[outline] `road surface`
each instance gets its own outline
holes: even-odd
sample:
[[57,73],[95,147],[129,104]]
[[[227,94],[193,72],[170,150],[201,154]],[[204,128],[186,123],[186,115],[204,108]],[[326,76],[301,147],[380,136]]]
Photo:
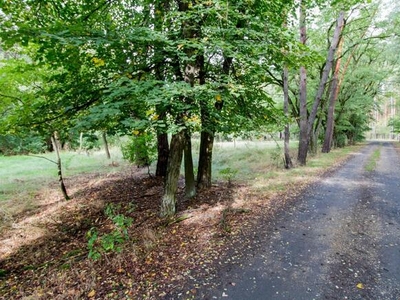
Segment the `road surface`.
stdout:
[[[220,272],[216,288],[201,292],[196,298],[207,299],[261,299],[265,300],[280,299],[306,300],[317,299],[347,299],[400,300],[400,158],[391,144],[384,142],[372,142],[341,167],[330,175],[308,189],[297,203],[268,224],[268,228],[258,242],[262,244],[252,256],[239,264],[224,267]],[[374,171],[368,171],[365,167],[377,149],[381,154]]]

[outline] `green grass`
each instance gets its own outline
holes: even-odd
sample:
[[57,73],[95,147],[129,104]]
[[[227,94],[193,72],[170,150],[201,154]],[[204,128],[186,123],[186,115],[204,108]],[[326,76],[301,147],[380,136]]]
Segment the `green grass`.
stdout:
[[[322,170],[347,156],[355,148],[349,147],[332,151],[328,155],[320,154],[309,158],[307,167],[297,167],[286,171],[283,166],[283,142],[249,141],[237,141],[235,142],[216,142],[213,151],[213,180],[246,182],[257,190],[270,191],[284,191],[290,182],[294,182],[316,174]],[[51,183],[54,188],[58,182],[56,165],[45,159],[33,156],[14,156],[10,157],[0,157],[0,221],[8,216],[37,207],[37,196],[40,191],[46,190]],[[75,175],[89,173],[100,173],[117,172],[129,164],[122,159],[119,148],[113,148],[111,154],[113,160],[108,160],[103,151],[94,152],[90,155],[74,152],[61,152],[64,178],[69,179]],[[291,142],[291,153],[294,163],[297,152],[297,142]],[[198,159],[198,141],[193,140],[194,160]],[[55,153],[48,153],[43,155],[46,159],[55,160]],[[120,168],[110,167],[112,161],[119,164]],[[197,160],[193,164],[197,167]],[[151,168],[153,173],[155,165]]]
[[380,148],[376,150],[375,150],[372,154],[364,168],[365,168],[366,171],[371,172],[375,170],[377,163],[377,162],[380,158],[381,153],[381,149]]
[[[283,167],[283,152],[283,142],[261,141],[249,142],[251,141],[241,141],[236,143],[232,142],[216,143],[213,152],[213,178],[217,180],[222,180],[223,176],[219,173],[228,167],[237,171],[233,180],[245,181],[254,179],[261,176],[269,176],[268,172],[279,168]],[[296,151],[297,143],[291,143],[291,152],[294,157]]]
[[[15,200],[22,197],[26,200],[36,193],[40,188],[44,188],[52,182],[57,182],[58,178],[57,173],[57,165],[48,160],[56,161],[56,157],[55,153],[45,153],[40,157],[27,155],[21,156],[0,156],[0,202]],[[126,163],[122,161],[121,155],[119,149],[112,149],[112,157],[111,161],[107,159],[104,153],[99,151],[88,155],[84,153],[70,152],[62,152],[61,157],[63,170],[63,174],[65,178],[79,174],[96,172],[101,173],[107,172],[111,169],[106,167],[113,161],[117,162],[121,165]]]

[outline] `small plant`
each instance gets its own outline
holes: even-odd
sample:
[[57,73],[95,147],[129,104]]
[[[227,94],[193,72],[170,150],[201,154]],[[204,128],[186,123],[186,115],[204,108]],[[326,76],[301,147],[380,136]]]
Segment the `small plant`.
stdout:
[[96,260],[100,258],[104,253],[117,252],[117,253],[121,252],[123,243],[125,243],[129,238],[128,232],[128,228],[132,225],[133,219],[122,214],[119,214],[118,211],[121,207],[118,205],[108,204],[105,209],[104,212],[108,219],[112,221],[114,225],[114,229],[110,233],[100,236],[98,230],[94,227],[90,229],[87,233],[88,244],[87,244],[89,251],[88,257],[91,259]]
[[228,185],[231,186],[232,182],[231,182],[234,177],[235,177],[238,172],[238,170],[237,169],[233,169],[229,167],[224,169],[223,169],[219,172],[224,179],[228,181]]

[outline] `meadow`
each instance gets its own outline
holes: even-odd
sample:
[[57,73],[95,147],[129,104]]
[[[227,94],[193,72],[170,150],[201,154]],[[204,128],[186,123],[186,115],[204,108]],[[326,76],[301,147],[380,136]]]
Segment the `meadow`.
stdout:
[[[352,146],[332,151],[329,155],[318,154],[310,158],[307,167],[295,168],[286,171],[283,167],[283,145],[281,141],[247,141],[239,140],[228,142],[215,142],[213,157],[213,180],[221,182],[236,182],[245,183],[253,187],[257,190],[273,192],[285,190],[290,182],[295,183],[300,180],[304,180],[307,176],[311,177],[339,161],[355,150]],[[56,160],[55,153],[46,153],[42,155],[0,156],[0,214],[2,221],[12,220],[13,216],[21,214],[25,211],[34,210],[48,188],[54,190],[58,188],[57,166],[49,160]],[[73,184],[88,174],[97,174],[106,175],[112,173],[125,172],[136,167],[123,160],[121,152],[119,147],[113,147],[111,151],[111,160],[107,159],[104,151],[99,150],[88,153],[84,152],[63,151],[61,154],[64,178],[69,180],[69,185]],[[197,149],[200,142],[194,139],[193,143],[195,166],[197,165]],[[297,142],[291,142],[291,156],[296,158]],[[154,165],[150,167],[150,172],[154,173]],[[67,185],[67,189],[71,187]]]

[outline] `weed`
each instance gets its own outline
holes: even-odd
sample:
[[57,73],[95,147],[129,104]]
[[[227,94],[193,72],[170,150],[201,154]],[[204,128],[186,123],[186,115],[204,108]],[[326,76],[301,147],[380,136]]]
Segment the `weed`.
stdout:
[[219,171],[223,178],[228,181],[228,185],[231,186],[231,182],[234,177],[235,177],[238,172],[238,170],[228,167],[228,168],[223,169]]
[[97,229],[93,227],[87,233],[87,237],[88,241],[87,246],[89,250],[88,258],[95,260],[100,259],[103,254],[112,252],[116,252],[118,253],[122,251],[122,246],[129,238],[128,232],[128,228],[132,225],[133,219],[122,214],[118,214],[117,212],[121,207],[120,205],[108,204],[105,209],[104,212],[108,219],[112,221],[114,225],[114,229],[110,233],[106,234],[100,235]]

